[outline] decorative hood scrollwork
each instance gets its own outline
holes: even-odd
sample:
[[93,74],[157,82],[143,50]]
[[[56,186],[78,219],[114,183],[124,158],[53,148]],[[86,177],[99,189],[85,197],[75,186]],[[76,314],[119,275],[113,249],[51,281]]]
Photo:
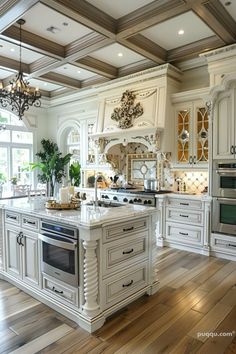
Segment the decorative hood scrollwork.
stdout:
[[132,91],[126,90],[122,95],[121,101],[121,105],[120,107],[116,107],[111,115],[111,119],[118,122],[118,127],[122,129],[126,129],[132,127],[133,125],[133,120],[137,118],[143,114],[143,108],[140,103],[135,104],[134,102],[136,97],[136,96]]

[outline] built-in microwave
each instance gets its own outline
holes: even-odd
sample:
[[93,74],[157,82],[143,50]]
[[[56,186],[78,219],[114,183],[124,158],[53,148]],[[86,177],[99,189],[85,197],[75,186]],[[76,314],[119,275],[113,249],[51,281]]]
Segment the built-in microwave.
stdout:
[[214,199],[213,197],[213,214],[212,227],[212,231],[216,233],[221,233],[236,236],[236,199],[226,198],[219,198],[215,197]]
[[222,162],[214,161],[213,166],[213,173],[212,178],[213,182],[212,189],[212,195],[215,197],[236,198],[236,160]]

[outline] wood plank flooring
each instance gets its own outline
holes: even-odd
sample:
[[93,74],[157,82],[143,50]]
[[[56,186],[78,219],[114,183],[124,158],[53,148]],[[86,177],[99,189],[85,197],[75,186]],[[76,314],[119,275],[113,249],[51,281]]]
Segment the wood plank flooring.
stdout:
[[150,297],[144,296],[139,299],[108,319],[104,326],[93,334],[89,334],[74,323],[18,289],[5,281],[0,280],[0,353],[29,354],[37,353],[60,354],[84,353],[95,354],[103,353],[108,354],[156,354],[160,353],[183,354],[197,353],[206,354],[236,354],[236,262],[193,254],[188,252],[165,248],[158,251],[156,264],[160,280],[160,289],[158,293]]

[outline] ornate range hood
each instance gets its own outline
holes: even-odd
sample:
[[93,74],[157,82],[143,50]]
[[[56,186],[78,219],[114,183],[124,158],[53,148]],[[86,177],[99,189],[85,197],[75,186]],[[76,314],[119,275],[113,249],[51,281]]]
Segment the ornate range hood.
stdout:
[[147,146],[149,151],[156,152],[161,149],[161,132],[167,127],[170,114],[170,94],[178,91],[180,82],[181,72],[170,64],[167,64],[119,79],[115,80],[109,85],[106,85],[106,89],[99,92],[99,112],[97,120],[96,131],[93,137],[101,153],[107,153],[110,147],[117,144],[121,144],[126,145],[131,142],[141,143]]

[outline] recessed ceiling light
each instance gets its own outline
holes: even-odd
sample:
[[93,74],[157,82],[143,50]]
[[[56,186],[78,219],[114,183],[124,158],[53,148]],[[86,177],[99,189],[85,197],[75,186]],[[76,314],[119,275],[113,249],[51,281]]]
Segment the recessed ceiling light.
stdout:
[[119,52],[117,55],[120,57],[124,56],[123,55],[123,53]]
[[179,35],[183,35],[184,34],[184,30],[182,29],[181,28],[178,32]]
[[230,6],[231,5],[231,1],[226,1],[225,4],[225,6]]
[[10,51],[13,52],[16,50],[13,48],[11,48]]
[[47,86],[47,83],[45,81],[44,86]]
[[68,22],[63,22],[62,25],[64,26],[68,26],[69,25]]
[[80,74],[82,72],[79,70],[77,70],[77,73]]
[[52,25],[53,26],[51,26],[47,28],[46,27],[46,31],[51,32],[53,34],[55,34],[61,31],[59,28]]

